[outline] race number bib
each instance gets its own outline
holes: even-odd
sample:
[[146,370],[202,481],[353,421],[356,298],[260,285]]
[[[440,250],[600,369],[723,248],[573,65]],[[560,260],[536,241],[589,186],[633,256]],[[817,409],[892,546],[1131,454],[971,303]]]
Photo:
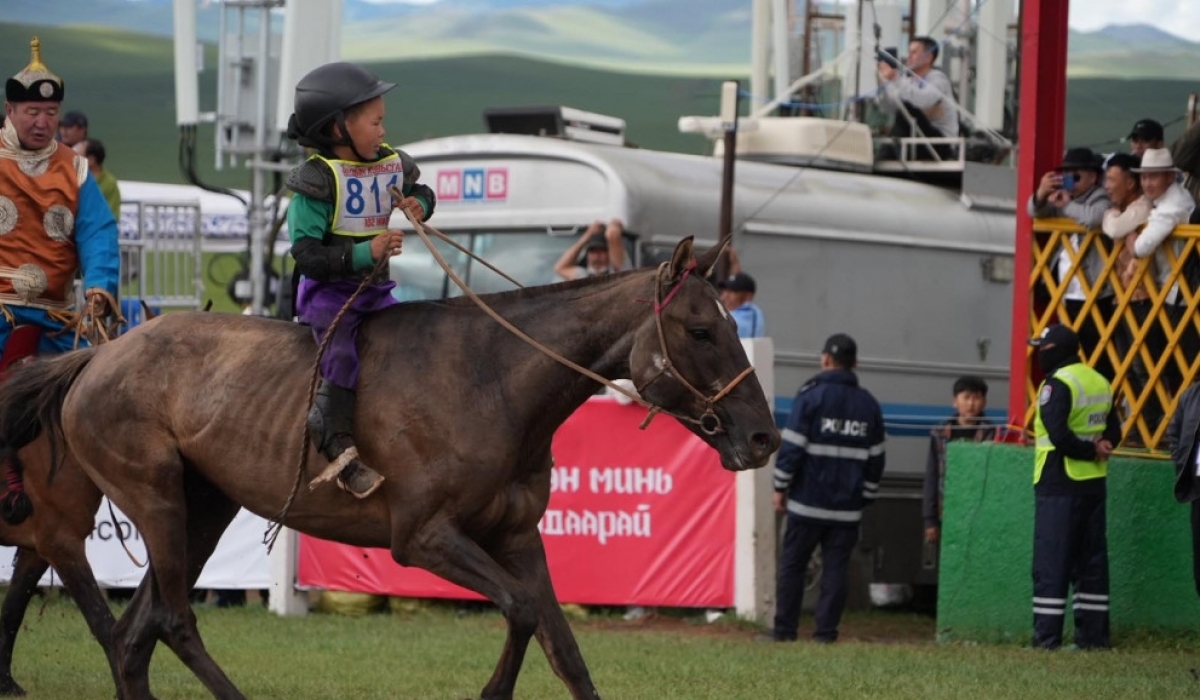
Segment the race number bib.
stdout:
[[403,164],[398,154],[393,154],[379,161],[367,164],[335,160],[327,160],[337,179],[337,208],[332,227],[334,233],[360,237],[372,236],[384,232],[387,228],[393,207],[393,203],[389,188],[403,182]]

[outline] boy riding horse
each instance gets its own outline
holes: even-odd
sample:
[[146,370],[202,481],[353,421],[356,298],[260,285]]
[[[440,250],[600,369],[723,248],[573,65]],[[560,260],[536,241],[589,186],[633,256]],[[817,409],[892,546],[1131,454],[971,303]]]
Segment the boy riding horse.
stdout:
[[[316,152],[291,173],[286,185],[295,193],[288,209],[288,223],[297,273],[303,275],[296,298],[299,320],[311,325],[317,340],[321,342],[343,305],[375,271],[382,258],[400,254],[403,232],[386,228],[394,205],[406,209],[423,221],[432,214],[436,198],[430,188],[417,182],[420,170],[409,156],[383,143],[384,94],[395,87],[357,65],[338,62],[317,67],[298,82],[287,136]],[[367,282],[336,327],[320,366],[322,380],[307,422],[320,452],[339,469],[338,485],[359,499],[368,497],[383,483],[383,477],[360,461],[352,434],[359,364],[356,344],[358,328],[367,314],[399,303],[390,293],[394,286],[384,271]],[[400,183],[405,199],[394,204],[388,189]]]

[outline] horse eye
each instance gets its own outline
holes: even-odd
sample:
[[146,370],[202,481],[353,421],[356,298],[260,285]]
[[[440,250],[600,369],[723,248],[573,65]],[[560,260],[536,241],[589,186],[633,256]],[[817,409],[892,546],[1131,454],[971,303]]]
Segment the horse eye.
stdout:
[[714,338],[707,328],[692,328],[687,330],[689,334],[695,341],[712,342]]

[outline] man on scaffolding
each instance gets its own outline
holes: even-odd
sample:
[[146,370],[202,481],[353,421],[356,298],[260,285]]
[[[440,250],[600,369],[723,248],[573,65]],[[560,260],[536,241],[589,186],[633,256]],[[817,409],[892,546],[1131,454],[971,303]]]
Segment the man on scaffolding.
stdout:
[[[908,48],[907,65],[901,65],[894,54],[886,50],[879,53],[878,71],[882,90],[877,100],[884,110],[896,114],[890,136],[901,138],[909,137],[942,138],[959,136],[959,116],[949,79],[944,73],[933,66],[939,54],[939,44],[930,37],[921,36],[913,39]],[[938,144],[932,148],[922,146],[915,151],[918,160],[951,159],[955,156],[948,144]]]

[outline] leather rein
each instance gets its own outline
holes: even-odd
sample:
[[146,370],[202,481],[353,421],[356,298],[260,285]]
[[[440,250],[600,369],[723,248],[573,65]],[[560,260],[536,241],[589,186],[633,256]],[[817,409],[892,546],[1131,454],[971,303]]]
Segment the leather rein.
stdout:
[[[502,317],[476,294],[457,274],[441,255],[431,241],[424,225],[406,209],[405,214],[419,236],[441,268],[469,299],[489,316],[507,330],[551,359],[625,396],[649,411],[639,428],[644,430],[658,413],[666,413],[683,422],[694,424],[704,435],[713,436],[724,431],[722,422],[714,407],[755,370],[753,366],[748,366],[729,383],[709,397],[678,373],[667,346],[662,313],[696,267],[694,260],[664,296],[665,280],[670,264],[663,262],[656,271],[655,298],[653,307],[658,338],[663,361],[655,374],[633,392],[572,361],[534,339]],[[641,392],[669,372],[705,406],[697,418],[675,413],[642,398]],[[445,242],[450,242],[450,238],[433,227],[427,227],[429,231]],[[390,190],[398,202],[403,196],[395,186]],[[488,264],[461,246],[454,246],[479,261]],[[515,284],[521,285],[507,275],[501,274]]]

